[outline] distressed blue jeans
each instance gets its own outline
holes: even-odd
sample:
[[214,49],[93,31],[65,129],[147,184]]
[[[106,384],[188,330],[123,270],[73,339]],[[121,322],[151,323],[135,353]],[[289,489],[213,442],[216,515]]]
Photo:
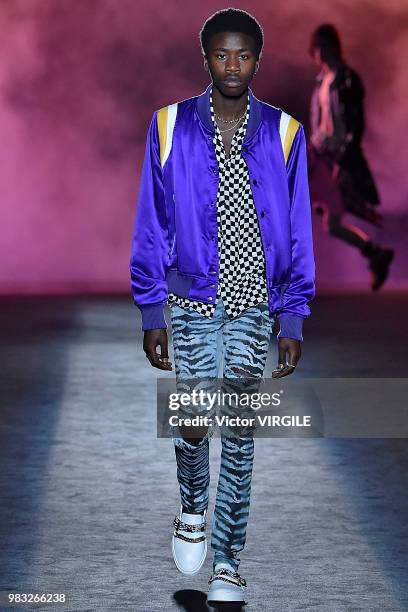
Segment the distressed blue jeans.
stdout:
[[[274,319],[270,317],[267,302],[247,309],[234,319],[230,320],[219,297],[213,318],[206,317],[189,308],[183,308],[176,304],[170,305],[175,372],[178,388],[182,389],[182,379],[216,379],[219,375],[220,364],[223,360],[222,379],[232,379],[242,377],[262,378],[264,371]],[[237,555],[244,548],[249,511],[254,449],[254,438],[224,436],[221,430],[221,462],[212,525],[211,547],[214,553],[213,568],[217,562],[228,561],[237,571],[240,560]],[[181,502],[188,511],[201,512],[208,507],[210,475],[209,462],[209,445],[214,429],[210,425],[204,437],[189,443],[190,438],[181,436],[179,428],[172,431],[177,464],[177,477],[180,488]]]

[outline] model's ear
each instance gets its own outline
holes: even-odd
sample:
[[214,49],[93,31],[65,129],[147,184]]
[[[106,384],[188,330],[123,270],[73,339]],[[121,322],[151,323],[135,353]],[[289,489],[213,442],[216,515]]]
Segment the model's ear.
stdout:
[[259,54],[258,58],[256,62],[256,67],[255,71],[256,73],[259,69],[259,65],[262,57],[262,49]]
[[204,68],[207,72],[208,70],[208,64],[207,59],[205,55],[203,55],[203,58]]

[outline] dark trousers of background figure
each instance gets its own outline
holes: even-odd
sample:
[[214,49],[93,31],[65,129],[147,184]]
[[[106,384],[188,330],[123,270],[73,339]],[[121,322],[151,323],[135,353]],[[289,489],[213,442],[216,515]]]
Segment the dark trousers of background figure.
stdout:
[[[364,251],[369,241],[369,236],[361,229],[354,225],[343,223],[343,217],[347,212],[347,199],[362,208],[367,209],[364,201],[354,188],[350,177],[340,169],[341,174],[336,181],[332,175],[333,164],[325,157],[310,152],[309,157],[310,191],[311,200],[313,209],[322,214],[324,227],[328,233],[359,249],[366,255]],[[378,213],[372,208],[372,214],[377,217]]]
[[[222,377],[231,382],[235,379],[252,377],[260,380],[263,376],[274,319],[269,315],[267,302],[247,309],[230,321],[220,297],[213,318],[206,317],[189,308],[182,308],[175,304],[171,304],[171,322],[177,390],[183,390],[183,379],[202,379],[206,381]],[[221,429],[221,462],[212,524],[211,547],[214,554],[213,569],[218,561],[229,562],[237,571],[240,561],[237,554],[244,549],[249,511],[254,449],[254,437],[223,436]],[[187,512],[200,512],[208,508],[210,475],[209,462],[209,444],[215,429],[210,427],[204,437],[193,441],[186,436],[181,438],[179,430],[173,431],[173,439],[177,464],[177,477],[180,489],[181,501]],[[222,358],[224,363],[223,372],[218,372]]]

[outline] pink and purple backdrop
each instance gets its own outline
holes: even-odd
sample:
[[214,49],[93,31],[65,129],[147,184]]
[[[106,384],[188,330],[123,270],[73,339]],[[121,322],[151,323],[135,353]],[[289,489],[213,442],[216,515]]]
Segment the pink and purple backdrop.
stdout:
[[[147,129],[152,112],[163,105],[201,93],[209,82],[203,68],[197,32],[211,12],[231,5],[216,3],[115,0],[2,0],[0,4],[0,115],[2,152],[1,156],[0,293],[25,293],[129,291],[128,264],[139,177]],[[271,3],[256,1],[232,5],[250,11],[264,27],[265,45],[260,70],[251,85],[257,97],[287,110],[307,125],[309,98],[317,70],[306,53],[311,30],[322,21],[335,22],[342,35],[346,59],[361,75],[365,83],[367,124],[364,146],[380,190],[386,225],[382,232],[360,222],[375,237],[395,246],[397,254],[387,289],[407,287],[408,173],[408,152],[406,132],[406,102],[408,91],[405,62],[408,52],[408,4],[402,0],[308,2],[288,0]],[[322,233],[319,217],[314,220],[318,288],[366,288],[368,280],[367,264],[357,251]]]

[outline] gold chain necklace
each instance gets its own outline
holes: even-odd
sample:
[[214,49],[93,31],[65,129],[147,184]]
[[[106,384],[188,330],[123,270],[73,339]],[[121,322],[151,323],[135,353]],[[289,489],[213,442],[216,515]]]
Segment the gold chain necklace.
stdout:
[[[246,112],[242,117],[240,117],[236,123],[232,127],[222,130],[221,130],[218,125],[218,128],[220,132],[220,133],[224,133],[233,129],[234,129],[245,116]],[[216,116],[220,119],[220,118],[217,114]]]
[[244,116],[245,118],[246,110],[244,114],[244,115],[237,119],[225,119],[220,116],[216,113],[214,111],[214,113],[217,118],[225,123],[234,123],[241,120]]

